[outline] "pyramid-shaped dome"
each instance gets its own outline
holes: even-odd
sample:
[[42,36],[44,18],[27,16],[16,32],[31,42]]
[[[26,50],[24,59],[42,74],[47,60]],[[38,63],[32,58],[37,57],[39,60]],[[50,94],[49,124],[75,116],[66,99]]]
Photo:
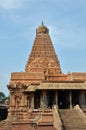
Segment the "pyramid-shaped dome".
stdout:
[[36,35],[32,49],[32,50],[27,63],[26,66],[25,71],[28,72],[33,72],[37,71],[35,72],[39,71],[37,72],[42,71],[40,72],[44,71],[43,72],[48,70],[48,69],[52,68],[54,69],[55,67],[55,71],[58,73],[62,73],[61,72],[59,61],[54,49],[51,39],[49,35],[49,30],[42,22],[42,25],[37,28],[36,31]]
[[42,25],[37,28],[36,30],[36,34],[38,34],[43,33],[41,34],[45,33],[43,34],[47,33],[48,35],[49,31],[48,29],[43,23],[42,21]]

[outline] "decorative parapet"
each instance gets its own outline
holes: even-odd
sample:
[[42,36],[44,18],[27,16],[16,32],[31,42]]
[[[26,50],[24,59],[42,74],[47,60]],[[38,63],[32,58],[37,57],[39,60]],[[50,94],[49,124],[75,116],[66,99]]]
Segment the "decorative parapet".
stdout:
[[34,72],[36,73],[30,72],[31,73],[27,72],[14,72],[11,74],[11,78],[10,83],[12,87],[12,83],[14,85],[15,84],[22,83],[20,84],[30,85],[32,83],[39,83],[43,81],[44,79],[44,74],[40,72]]
[[86,79],[86,72],[73,72],[68,74],[68,79],[71,81],[84,81],[85,83]]

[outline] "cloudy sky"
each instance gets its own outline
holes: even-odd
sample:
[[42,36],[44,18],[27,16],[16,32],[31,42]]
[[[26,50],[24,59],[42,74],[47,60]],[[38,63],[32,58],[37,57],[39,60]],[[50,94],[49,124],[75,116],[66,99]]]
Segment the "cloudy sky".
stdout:
[[43,19],[45,25],[49,28],[50,32],[50,35],[55,48],[55,50],[58,55],[63,73],[74,72],[86,72],[86,0],[35,0],[0,0],[0,91],[4,92],[7,96],[9,93],[6,86],[9,82],[10,80],[11,72],[20,72],[24,71],[27,60],[30,53],[34,38],[35,38],[35,30],[41,23]]

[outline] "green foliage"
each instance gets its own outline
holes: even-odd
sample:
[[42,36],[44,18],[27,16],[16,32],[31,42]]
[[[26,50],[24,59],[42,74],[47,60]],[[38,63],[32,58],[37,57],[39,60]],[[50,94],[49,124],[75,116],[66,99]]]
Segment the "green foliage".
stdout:
[[8,96],[9,97],[5,97],[3,101],[4,104],[9,104],[10,102],[10,97]]
[[0,104],[3,103],[3,102],[6,97],[4,93],[2,92],[0,92]]
[[3,92],[0,92],[0,104],[9,104],[10,100],[10,99],[9,95],[7,98]]

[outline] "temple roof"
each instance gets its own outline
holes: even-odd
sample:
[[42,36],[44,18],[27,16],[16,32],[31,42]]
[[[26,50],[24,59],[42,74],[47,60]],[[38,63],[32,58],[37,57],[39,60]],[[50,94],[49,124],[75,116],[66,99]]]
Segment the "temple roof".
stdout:
[[43,71],[48,69],[49,68],[55,68],[57,73],[61,73],[61,71],[59,61],[54,49],[51,39],[49,35],[49,30],[42,22],[42,25],[38,26],[38,28],[36,30],[36,35],[33,45],[32,50],[29,57],[28,61],[26,65],[25,71],[27,72],[30,71],[34,71],[34,67],[36,71],[37,68],[38,70],[39,71]]

